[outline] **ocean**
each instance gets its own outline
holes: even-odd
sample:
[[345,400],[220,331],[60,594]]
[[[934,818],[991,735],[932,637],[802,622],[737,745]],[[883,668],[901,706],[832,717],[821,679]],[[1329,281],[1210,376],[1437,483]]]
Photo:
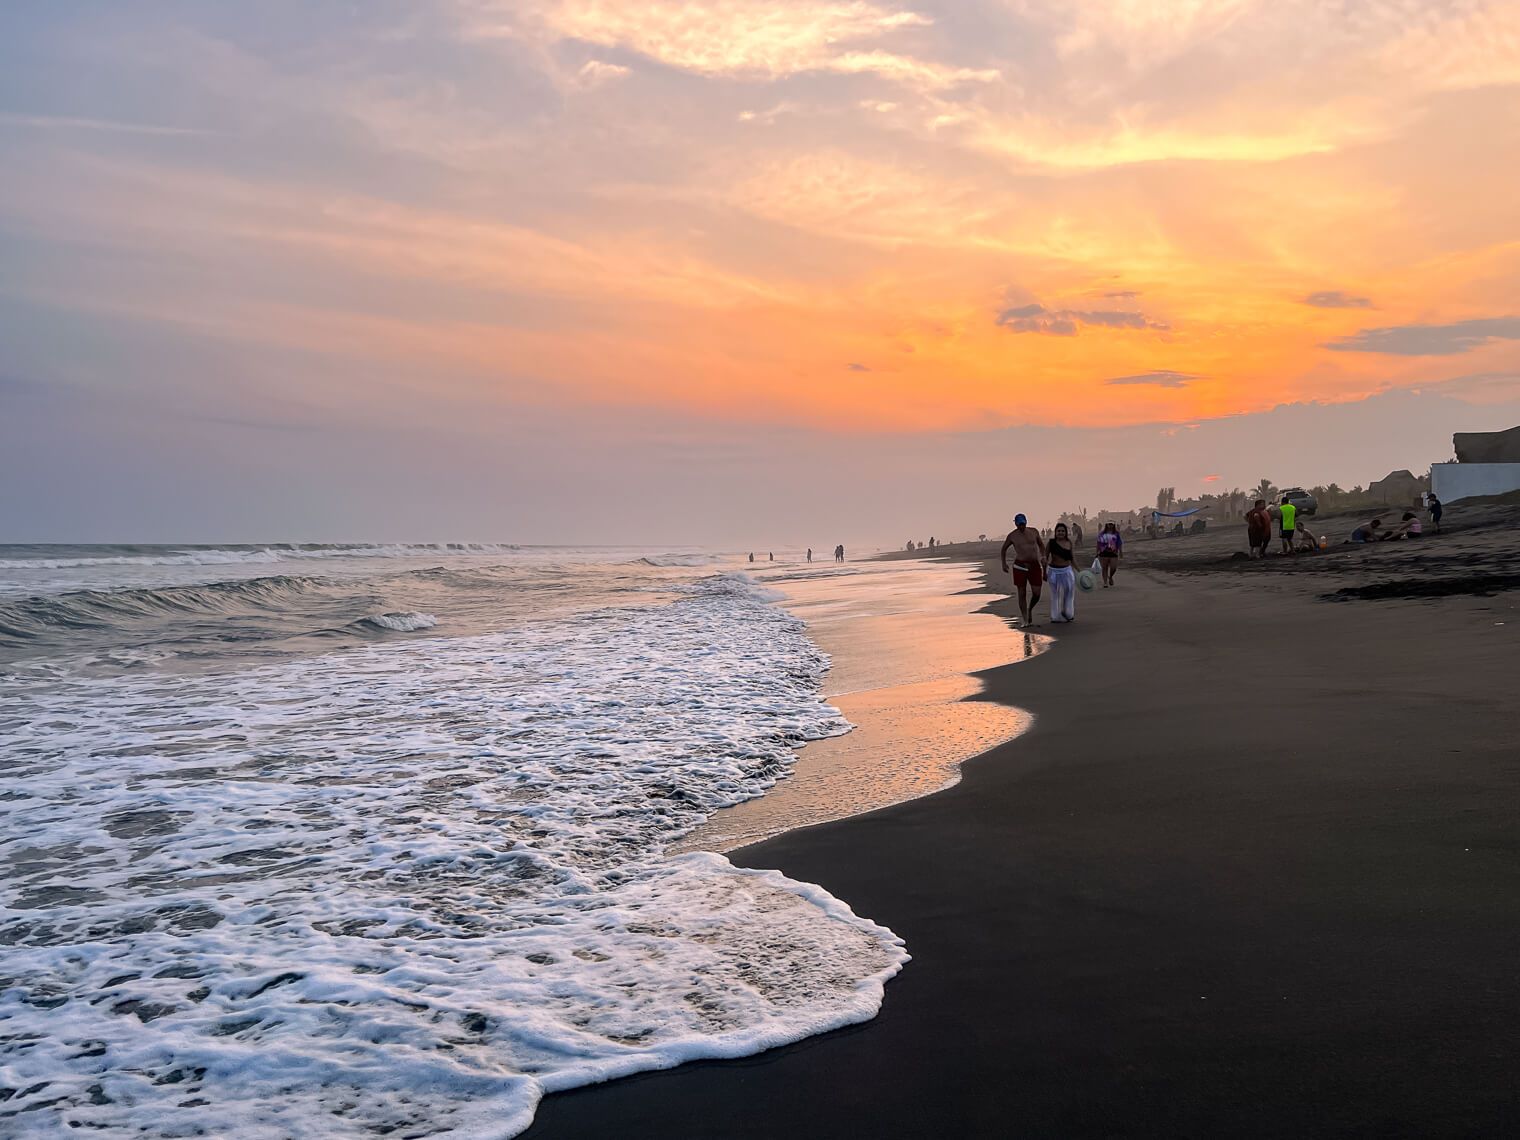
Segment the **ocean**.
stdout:
[[0,1135],[80,1135],[102,1130],[159,1137],[513,1136],[527,1127],[544,1093],[697,1058],[741,1056],[875,1016],[885,983],[907,959],[902,942],[817,886],[731,866],[720,854],[669,850],[720,809],[760,795],[789,771],[801,743],[841,735],[851,726],[820,694],[829,660],[738,560],[699,552],[463,545],[0,546]]

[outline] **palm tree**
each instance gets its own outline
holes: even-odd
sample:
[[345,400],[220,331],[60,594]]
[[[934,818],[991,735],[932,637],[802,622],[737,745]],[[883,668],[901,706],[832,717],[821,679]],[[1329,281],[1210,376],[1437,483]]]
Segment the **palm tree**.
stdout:
[[1176,500],[1175,487],[1163,487],[1158,490],[1156,501],[1156,509],[1164,513],[1170,510]]
[[1278,490],[1268,478],[1262,478],[1252,492],[1253,499],[1262,499],[1270,503],[1278,497]]

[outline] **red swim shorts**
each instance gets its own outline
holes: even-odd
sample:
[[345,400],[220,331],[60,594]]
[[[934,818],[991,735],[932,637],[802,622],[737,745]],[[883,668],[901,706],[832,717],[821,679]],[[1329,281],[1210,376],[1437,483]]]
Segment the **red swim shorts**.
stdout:
[[1023,564],[1015,562],[1013,566],[1012,573],[1013,580],[1016,586],[1024,586],[1032,584],[1037,591],[1043,582],[1041,566],[1038,562],[1027,567]]

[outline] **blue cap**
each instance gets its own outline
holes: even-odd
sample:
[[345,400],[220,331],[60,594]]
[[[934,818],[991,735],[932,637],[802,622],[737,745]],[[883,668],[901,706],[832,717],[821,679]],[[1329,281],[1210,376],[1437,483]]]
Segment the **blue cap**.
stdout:
[[1016,526],[1024,526],[1027,522],[1026,516],[1021,513],[1016,515],[1014,521]]

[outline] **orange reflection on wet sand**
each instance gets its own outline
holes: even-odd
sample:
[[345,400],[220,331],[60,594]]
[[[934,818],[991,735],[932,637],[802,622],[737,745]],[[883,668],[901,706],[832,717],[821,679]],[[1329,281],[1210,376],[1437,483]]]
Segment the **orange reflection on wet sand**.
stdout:
[[845,736],[809,743],[801,752],[794,773],[763,796],[717,813],[675,849],[726,851],[790,830],[866,812],[936,792],[959,781],[959,764],[1022,732],[1031,721],[1027,713],[1005,705],[973,700],[983,687],[970,673],[1033,656],[1048,646],[1049,638],[1013,631],[998,617],[978,612],[988,595],[968,592],[975,583],[972,566],[911,562],[859,564],[847,572],[768,580],[787,594],[786,608],[808,622],[810,635],[833,659],[824,694],[857,727]]

